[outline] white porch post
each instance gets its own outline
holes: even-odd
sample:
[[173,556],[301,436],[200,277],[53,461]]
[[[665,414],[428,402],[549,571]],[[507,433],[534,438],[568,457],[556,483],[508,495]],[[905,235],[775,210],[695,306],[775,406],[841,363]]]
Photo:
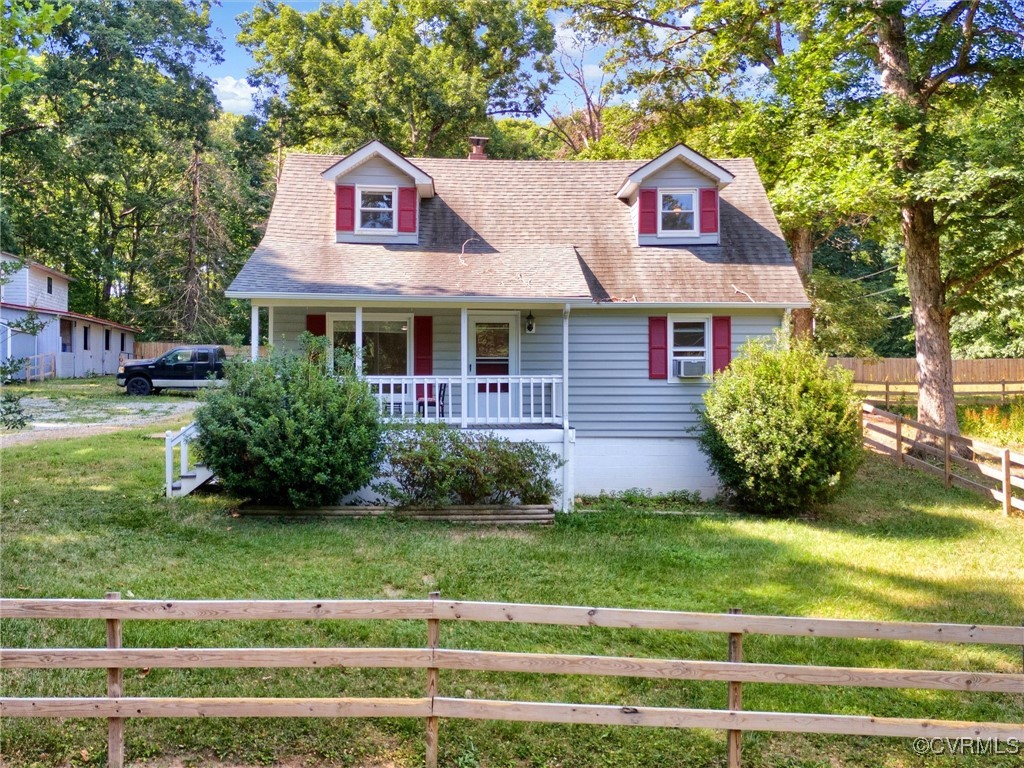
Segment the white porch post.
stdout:
[[251,309],[251,323],[250,334],[251,360],[254,361],[258,359],[259,351],[259,306],[252,302]]
[[467,307],[462,307],[460,311],[461,347],[461,366],[460,370],[461,380],[461,427],[466,428],[468,424],[468,399],[469,395],[468,378],[468,311]]
[[569,425],[569,329],[570,305],[566,303],[563,310],[562,347],[562,404],[563,426],[563,446],[562,457],[564,461],[562,469],[562,510],[569,513],[572,509],[574,504],[574,448],[575,436]]
[[362,306],[355,306],[355,339],[354,361],[356,376],[363,376],[363,310]]
[[272,348],[274,345],[274,305],[269,305],[268,308],[268,343]]
[[569,399],[568,395],[569,377],[569,327],[570,305],[566,303],[563,310],[562,347],[562,404],[563,428],[568,430],[569,424]]

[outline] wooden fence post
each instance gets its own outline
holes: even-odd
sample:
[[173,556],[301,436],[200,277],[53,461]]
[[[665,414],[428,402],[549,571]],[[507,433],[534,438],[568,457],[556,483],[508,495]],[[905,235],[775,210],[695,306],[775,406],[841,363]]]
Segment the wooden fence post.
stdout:
[[947,488],[951,487],[952,481],[951,454],[951,442],[950,433],[944,431],[944,475],[945,485]]
[[1012,482],[1010,452],[1009,448],[1004,448],[1001,455],[1002,470],[1003,514],[1008,517],[1011,513],[1012,507],[1012,493],[1013,489]]
[[[727,730],[727,768],[740,768],[741,764],[742,742],[742,730]],[[730,633],[728,641],[728,652],[729,662],[742,662],[743,633]],[[735,712],[740,711],[742,707],[742,684],[738,682],[728,682],[728,710]],[[734,615],[742,613],[740,608],[730,608],[728,613]]]
[[[427,717],[426,726],[426,756],[425,760],[426,768],[437,768],[438,760],[438,742],[439,720],[436,716]],[[440,620],[435,618],[427,619],[427,635],[428,647],[431,652],[431,660],[434,661],[434,653],[439,646],[440,636]],[[430,700],[431,711],[433,711],[433,702],[438,693],[438,669],[432,666],[427,668],[427,696]],[[429,592],[429,599],[434,602],[439,598],[440,592]]]
[[899,466],[904,466],[903,440],[903,419],[902,415],[897,415],[896,420],[896,442],[897,462]]
[[1007,403],[1006,386],[1006,382],[1005,377],[1001,382],[1001,404],[1004,405]]
[[890,409],[890,384],[888,380],[886,380],[885,385],[885,409],[888,410]]
[[[124,768],[124,719],[112,717],[108,719],[108,768]],[[113,698],[120,698],[123,694],[123,670],[119,668],[107,668],[107,696]],[[106,619],[107,649],[118,649],[122,647],[122,623],[120,619]],[[107,592],[105,596],[106,600],[121,600],[120,592]]]

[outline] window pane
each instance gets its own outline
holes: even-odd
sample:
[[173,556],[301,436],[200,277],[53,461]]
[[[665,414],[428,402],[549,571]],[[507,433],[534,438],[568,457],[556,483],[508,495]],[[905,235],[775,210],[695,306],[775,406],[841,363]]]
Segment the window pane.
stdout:
[[366,209],[385,209],[390,210],[394,208],[392,202],[393,196],[391,192],[364,192],[361,193],[361,208]]
[[705,327],[703,323],[679,322],[681,323],[674,323],[673,338],[673,345],[676,347],[699,347],[703,348],[705,345]]
[[364,229],[394,229],[394,222],[393,212],[388,209],[383,211],[361,211],[360,227]]
[[672,193],[661,195],[662,205],[662,211],[666,212],[693,211],[694,209],[692,193]]
[[692,231],[694,228],[694,214],[691,212],[662,212],[661,230],[666,231]]
[[[368,375],[386,375],[405,376],[408,371],[408,322],[400,320],[391,321],[363,320],[363,371]],[[355,322],[350,320],[334,321],[333,334],[334,349],[350,352],[355,348]]]
[[507,359],[509,355],[509,323],[476,323],[476,358],[502,358]]

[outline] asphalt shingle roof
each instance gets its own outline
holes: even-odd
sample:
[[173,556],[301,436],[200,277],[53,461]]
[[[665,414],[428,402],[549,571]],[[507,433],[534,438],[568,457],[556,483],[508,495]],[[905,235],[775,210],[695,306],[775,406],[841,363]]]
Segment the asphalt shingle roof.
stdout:
[[319,295],[531,298],[666,303],[762,303],[805,304],[807,299],[752,160],[715,160],[737,178],[721,192],[721,244],[717,246],[637,246],[630,208],[615,196],[624,179],[646,161],[478,161],[426,158],[409,158],[434,179],[436,197],[420,200],[420,246],[335,243],[333,190],[319,174],[342,158],[335,156],[294,154],[287,157],[264,239],[229,288],[233,295],[278,293]]

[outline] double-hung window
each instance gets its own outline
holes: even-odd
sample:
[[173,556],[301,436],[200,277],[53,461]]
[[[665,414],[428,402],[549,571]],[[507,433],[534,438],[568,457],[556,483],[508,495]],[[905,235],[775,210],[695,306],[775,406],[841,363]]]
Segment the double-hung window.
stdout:
[[659,189],[658,224],[658,235],[666,237],[697,234],[697,191],[693,189]]
[[358,215],[357,222],[357,230],[378,233],[396,232],[396,189],[387,187],[358,187],[357,192]]
[[711,337],[709,319],[705,317],[694,317],[678,316],[670,318],[670,369],[673,377],[700,377],[710,372],[711,355],[709,350]]

